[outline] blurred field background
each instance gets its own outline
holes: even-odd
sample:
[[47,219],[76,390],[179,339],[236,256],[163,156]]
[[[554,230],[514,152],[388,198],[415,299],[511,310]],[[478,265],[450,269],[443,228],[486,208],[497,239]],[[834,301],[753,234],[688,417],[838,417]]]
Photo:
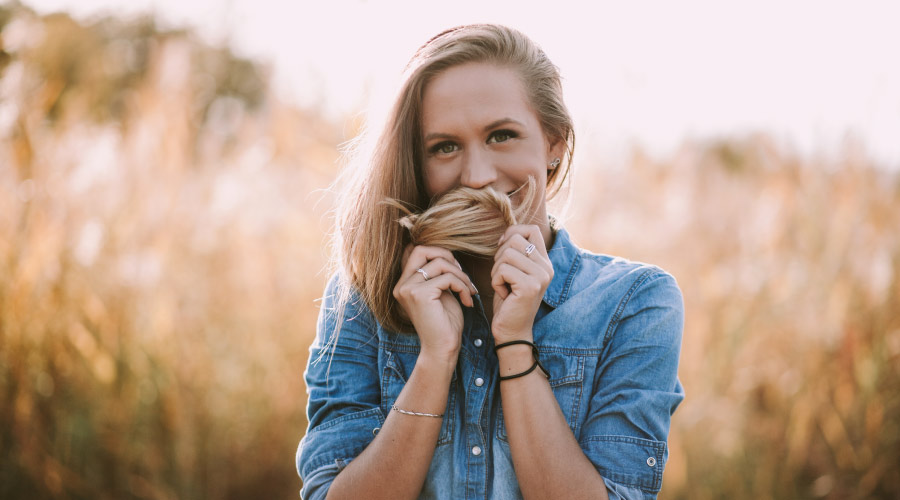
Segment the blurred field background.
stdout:
[[[336,122],[278,100],[270,89],[269,68],[198,40],[190,31],[165,31],[146,18],[80,23],[63,14],[41,16],[15,3],[0,10],[0,499],[188,499],[298,498],[294,452],[306,426],[303,372],[323,284],[331,198],[326,189],[339,168],[338,146],[356,133],[357,119]],[[849,139],[839,155],[801,158],[762,134],[687,142],[668,159],[654,160],[637,150],[620,166],[579,155],[566,224],[582,247],[659,264],[677,276],[685,296],[687,316],[680,376],[689,396],[674,417],[662,499],[731,499],[900,498],[900,174],[874,165],[861,145]]]

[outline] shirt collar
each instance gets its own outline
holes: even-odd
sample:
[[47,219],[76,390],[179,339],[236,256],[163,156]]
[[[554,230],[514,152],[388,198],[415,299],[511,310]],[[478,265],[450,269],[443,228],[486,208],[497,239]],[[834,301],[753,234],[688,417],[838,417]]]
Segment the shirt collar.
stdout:
[[554,242],[548,253],[553,267],[554,275],[544,295],[543,301],[555,309],[567,299],[577,270],[581,262],[580,251],[571,240],[567,231],[559,227],[556,231]]

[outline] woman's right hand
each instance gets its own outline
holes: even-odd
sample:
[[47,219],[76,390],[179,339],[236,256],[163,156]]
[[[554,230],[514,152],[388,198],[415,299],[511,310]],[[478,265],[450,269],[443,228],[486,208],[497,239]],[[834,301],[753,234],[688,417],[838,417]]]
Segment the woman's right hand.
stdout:
[[394,296],[416,329],[421,345],[420,357],[437,362],[447,363],[450,367],[455,366],[460,346],[463,323],[463,314],[459,303],[451,292],[456,292],[463,305],[470,307],[474,306],[473,296],[477,291],[451,252],[443,248],[421,245],[417,246],[409,245],[404,252],[402,263],[403,271],[393,291]]

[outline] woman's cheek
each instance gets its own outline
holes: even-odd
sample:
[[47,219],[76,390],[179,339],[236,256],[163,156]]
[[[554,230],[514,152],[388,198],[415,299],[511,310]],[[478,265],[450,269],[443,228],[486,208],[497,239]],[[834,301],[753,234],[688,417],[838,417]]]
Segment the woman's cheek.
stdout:
[[433,172],[429,174],[426,174],[425,179],[426,190],[430,196],[434,196],[438,194],[442,194],[456,187],[452,173],[448,171],[441,171],[439,172]]

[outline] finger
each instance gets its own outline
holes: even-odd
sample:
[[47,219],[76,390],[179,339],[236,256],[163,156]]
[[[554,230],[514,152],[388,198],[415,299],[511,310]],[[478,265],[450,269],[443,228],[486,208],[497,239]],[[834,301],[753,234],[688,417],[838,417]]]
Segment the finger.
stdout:
[[498,296],[505,300],[510,294],[510,292],[516,292],[523,293],[527,292],[526,288],[540,288],[534,280],[530,280],[534,285],[530,287],[522,286],[529,282],[528,276],[519,269],[507,263],[499,265],[497,270],[492,276],[491,282],[492,288]]
[[491,271],[491,275],[496,274],[500,266],[506,264],[511,265],[520,270],[527,275],[535,278],[543,284],[549,282],[550,273],[552,272],[552,265],[549,269],[544,259],[538,259],[533,255],[529,257],[520,251],[508,246],[502,253],[495,256],[495,261]]
[[451,291],[457,293],[463,305],[470,307],[474,307],[474,300],[468,284],[468,280],[464,281],[452,273],[444,273],[435,278],[419,284],[418,286],[427,286],[436,288],[443,291]]
[[410,252],[409,257],[404,267],[400,277],[400,281],[406,280],[416,272],[418,268],[421,268],[430,261],[438,258],[442,258],[448,261],[458,265],[458,263],[452,253],[448,250],[443,248],[423,245],[413,246]]
[[399,301],[403,298],[417,302],[439,299],[444,291],[452,290],[458,293],[463,304],[470,307],[474,306],[473,291],[470,287],[471,282],[464,274],[460,277],[458,268],[443,259],[431,260],[421,268],[428,279],[420,272],[416,272],[406,280],[399,281],[394,288],[393,295]]
[[498,244],[501,245],[513,235],[515,234],[519,234],[528,239],[533,235],[536,236],[540,236],[541,241],[543,239],[543,235],[541,234],[539,226],[531,224],[515,224],[507,227]]
[[471,290],[468,278],[464,281],[453,275],[446,274],[442,276],[447,276],[449,289],[457,293],[461,302],[468,307],[474,307],[474,301],[473,294]]
[[[552,274],[552,263],[541,245],[542,239],[537,243],[524,238],[521,234],[513,234],[498,250],[495,256],[495,264],[501,261],[503,257],[517,253],[528,259],[536,264],[547,273]],[[531,244],[535,244],[535,248],[529,256],[524,253]],[[511,262],[517,262],[520,260],[516,259]]]
[[[535,250],[545,257],[549,258],[546,251],[546,243],[541,232],[539,227],[535,225],[514,225],[507,228],[502,237],[498,246],[498,250],[508,245],[517,244],[516,248],[523,252],[529,244],[535,244]],[[525,240],[524,245],[518,246],[517,242]]]
[[[517,295],[538,295],[543,296],[553,277],[552,268],[547,269],[532,259],[512,249],[508,249],[505,253],[509,255],[494,264],[491,275],[492,281],[499,275],[503,279],[509,279],[505,282],[507,290]],[[508,267],[518,271],[517,273],[504,272]]]
[[[423,281],[427,281],[443,274],[448,273],[456,276],[458,279],[467,284],[469,294],[477,294],[477,291],[469,278],[454,259],[452,263],[443,258],[435,258],[416,270],[419,279]],[[417,270],[422,269],[428,277],[428,280]],[[409,279],[417,278],[415,275]]]

